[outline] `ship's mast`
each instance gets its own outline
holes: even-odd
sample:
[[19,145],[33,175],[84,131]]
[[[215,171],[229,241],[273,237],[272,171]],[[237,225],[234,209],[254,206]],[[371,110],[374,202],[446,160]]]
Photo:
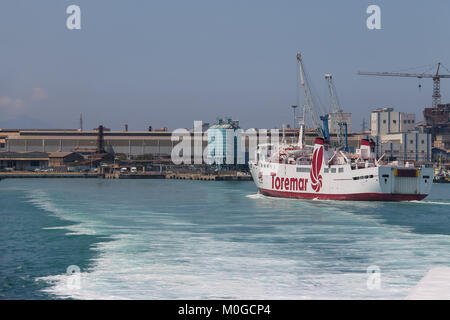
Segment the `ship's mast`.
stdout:
[[302,109],[302,115],[299,120],[299,134],[298,145],[300,149],[303,149],[303,138],[305,126],[305,118],[306,104]]

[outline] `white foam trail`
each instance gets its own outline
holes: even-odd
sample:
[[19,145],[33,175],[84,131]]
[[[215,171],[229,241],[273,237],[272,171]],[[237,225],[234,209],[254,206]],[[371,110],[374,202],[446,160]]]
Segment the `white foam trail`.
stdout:
[[67,230],[67,226],[58,226],[54,227],[44,227],[41,229],[46,230]]
[[[74,289],[67,286],[68,277],[66,274],[39,278],[53,285],[45,291],[60,297],[80,299],[280,299],[378,299],[382,298],[403,299],[411,287],[411,276],[417,274],[417,282],[426,268],[417,261],[414,251],[427,251],[443,241],[448,242],[448,237],[439,237],[428,239],[396,231],[382,232],[383,227],[369,226],[366,232],[358,231],[361,235],[351,247],[343,247],[342,255],[353,255],[362,249],[369,259],[367,263],[353,265],[352,272],[339,271],[350,267],[332,251],[341,250],[339,245],[334,249],[332,243],[339,243],[348,239],[348,234],[337,226],[329,226],[329,244],[325,249],[328,253],[309,249],[313,242],[303,249],[304,253],[298,257],[274,257],[271,247],[262,240],[257,243],[233,242],[217,240],[206,234],[200,235],[183,232],[144,230],[138,234],[117,235],[112,241],[100,243],[94,248],[100,255],[93,260],[92,269],[81,272],[81,289]],[[370,264],[380,264],[382,273],[382,289],[377,291],[369,291],[366,286],[367,276],[365,268]],[[316,225],[299,229],[286,228],[284,234],[290,234],[299,241],[327,230]],[[324,265],[320,261],[322,255],[330,257],[330,262]],[[402,252],[401,260],[392,258]],[[403,265],[408,261],[414,264]]]
[[65,229],[69,231],[66,235],[96,235],[97,233],[93,228],[88,226],[86,223],[80,222],[70,218],[66,212],[63,209],[59,208],[45,192],[40,190],[33,190],[28,192],[29,202],[37,207],[50,213],[60,219],[67,221],[73,222],[76,224],[66,226],[50,227],[45,227],[42,229]]
[[410,203],[427,204],[440,205],[450,205],[450,202],[446,202],[432,201],[427,201],[423,200],[421,201],[415,200],[411,201],[408,202]]
[[279,197],[267,196],[262,194],[258,192],[258,193],[247,195],[244,197],[256,200],[265,199],[263,200],[280,201],[290,201],[305,202],[309,200],[310,199],[293,198],[283,197]]
[[[376,215],[367,214],[371,209],[379,207],[380,203],[325,203],[268,197],[258,194],[238,195],[247,211],[228,203],[215,217],[213,212],[197,213],[197,204],[182,210],[172,210],[164,205],[155,210],[148,201],[134,203],[126,199],[116,202],[107,197],[100,200],[93,198],[83,206],[69,205],[65,199],[57,201],[44,192],[36,192],[29,200],[51,213],[94,232],[110,236],[112,241],[97,243],[93,249],[97,252],[88,270],[81,270],[81,287],[77,289],[67,285],[68,275],[64,274],[38,278],[51,285],[45,291],[58,297],[83,299],[403,299],[430,267],[450,262],[450,237],[446,235],[428,235],[411,233],[410,227],[383,224]],[[381,268],[381,289],[372,291],[367,288],[367,268],[372,264]],[[222,204],[224,198],[217,198],[215,192],[210,201]],[[260,199],[271,201],[254,201]]]
[[[38,278],[52,285],[46,292],[62,297],[80,299],[265,299],[269,298],[284,299],[301,299],[360,298],[368,295],[365,269],[357,273],[312,274],[307,261],[302,262],[295,259],[275,259],[265,256],[261,248],[246,248],[245,244],[235,244],[238,248],[230,249],[228,243],[203,239],[203,242],[189,240],[183,248],[183,252],[190,252],[185,262],[171,261],[176,255],[167,258],[167,253],[161,256],[162,260],[157,258],[162,252],[142,252],[132,260],[127,258],[126,249],[134,239],[126,237],[120,240],[99,244],[100,255],[95,261],[95,265],[91,271],[80,273],[81,285],[79,289],[67,287],[69,275],[60,275]],[[400,298],[401,287],[368,294],[372,298],[379,298],[387,294],[393,298]],[[257,250],[257,256],[247,256],[245,252]],[[204,256],[204,252],[213,253],[208,260]],[[235,256],[229,253],[239,254],[240,250],[244,253]],[[302,269],[309,272],[298,273]]]
[[255,193],[257,194],[250,194],[245,196],[246,198],[253,199],[262,199],[266,198],[265,196],[260,193]]

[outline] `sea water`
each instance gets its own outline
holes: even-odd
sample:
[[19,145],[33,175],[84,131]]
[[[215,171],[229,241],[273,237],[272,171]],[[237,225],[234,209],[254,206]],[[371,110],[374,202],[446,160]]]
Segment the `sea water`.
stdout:
[[[162,180],[40,179],[8,179],[0,181],[0,299],[294,299],[404,299],[431,267],[450,266],[450,185],[435,184],[429,197],[422,201],[404,202],[363,202],[296,200],[266,197],[258,194],[253,182],[237,182]],[[77,270],[75,275],[67,271]]]

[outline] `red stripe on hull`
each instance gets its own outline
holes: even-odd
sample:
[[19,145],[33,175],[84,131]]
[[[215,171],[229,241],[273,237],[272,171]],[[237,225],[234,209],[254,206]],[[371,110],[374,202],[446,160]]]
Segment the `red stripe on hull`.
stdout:
[[422,194],[398,194],[376,193],[364,193],[342,194],[331,194],[309,193],[302,193],[283,191],[271,190],[259,188],[261,194],[268,196],[276,197],[293,198],[311,199],[330,200],[340,200],[363,201],[407,201],[420,200],[424,199],[428,195]]

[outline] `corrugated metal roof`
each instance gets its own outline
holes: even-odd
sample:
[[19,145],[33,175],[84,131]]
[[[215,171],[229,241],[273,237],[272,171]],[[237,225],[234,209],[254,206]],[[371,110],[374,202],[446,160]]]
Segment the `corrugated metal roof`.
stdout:
[[52,158],[62,158],[74,153],[75,152],[48,152],[49,156]]
[[0,152],[0,159],[9,159],[7,160],[16,159],[45,159],[45,160],[49,159],[49,155],[47,153],[41,152]]

